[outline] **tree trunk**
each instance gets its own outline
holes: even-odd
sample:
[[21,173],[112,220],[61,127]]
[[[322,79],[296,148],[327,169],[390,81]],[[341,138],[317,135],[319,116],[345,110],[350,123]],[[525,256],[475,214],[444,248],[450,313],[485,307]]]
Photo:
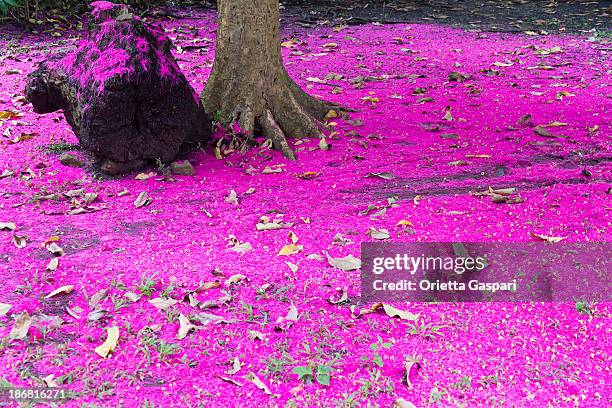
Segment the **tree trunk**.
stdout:
[[279,27],[279,0],[218,0],[218,22],[216,54],[212,72],[202,96],[202,100],[207,112],[229,122],[238,122],[243,133],[251,134],[256,130],[261,130],[264,135],[273,142],[275,148],[282,151],[287,158],[296,159],[287,141],[287,137],[318,137],[322,135],[318,121],[324,117],[331,105],[313,98],[298,87],[288,75],[282,63]]

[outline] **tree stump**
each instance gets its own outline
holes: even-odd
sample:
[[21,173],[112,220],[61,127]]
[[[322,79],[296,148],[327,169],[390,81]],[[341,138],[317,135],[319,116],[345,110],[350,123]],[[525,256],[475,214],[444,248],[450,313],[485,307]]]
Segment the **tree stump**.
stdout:
[[66,119],[76,134],[82,147],[100,159],[115,162],[108,169],[134,168],[131,164],[157,158],[165,162],[175,159],[182,144],[209,140],[211,121],[204,111],[199,98],[179,68],[171,53],[171,42],[162,29],[144,23],[139,17],[132,15],[126,7],[103,1],[91,3],[93,10],[88,35],[78,44],[77,49],[59,60],[44,62],[29,76],[25,94],[37,113],[48,113],[62,109]]

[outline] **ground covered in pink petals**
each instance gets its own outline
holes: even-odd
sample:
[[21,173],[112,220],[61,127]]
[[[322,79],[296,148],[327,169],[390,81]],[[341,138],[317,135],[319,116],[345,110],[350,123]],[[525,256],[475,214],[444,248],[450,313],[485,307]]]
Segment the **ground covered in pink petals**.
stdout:
[[[609,394],[610,305],[540,304],[394,304],[397,308],[418,315],[415,321],[389,317],[382,309],[361,316],[359,300],[359,272],[333,269],[326,257],[359,256],[359,244],[379,238],[396,241],[523,241],[564,238],[568,241],[609,241],[610,200],[610,41],[576,36],[480,33],[434,25],[370,25],[308,29],[286,27],[283,34],[285,62],[292,77],[310,93],[358,110],[347,118],[329,118],[327,140],[294,140],[298,162],[288,162],[279,153],[257,146],[245,154],[207,147],[185,156],[195,167],[195,176],[172,176],[164,166],[114,180],[89,170],[61,165],[58,154],[77,142],[61,113],[36,116],[22,98],[26,77],[44,57],[75,45],[79,34],[61,33],[60,37],[9,30],[0,35],[0,222],[0,380],[3,384],[63,386],[75,392],[67,406],[316,406],[390,406],[400,398],[417,406],[608,406]],[[204,87],[214,56],[214,14],[202,13],[162,23],[176,47],[177,61],[198,92]],[[490,188],[517,188],[508,202],[493,203],[491,197],[472,194]],[[99,348],[117,327],[118,342]]]

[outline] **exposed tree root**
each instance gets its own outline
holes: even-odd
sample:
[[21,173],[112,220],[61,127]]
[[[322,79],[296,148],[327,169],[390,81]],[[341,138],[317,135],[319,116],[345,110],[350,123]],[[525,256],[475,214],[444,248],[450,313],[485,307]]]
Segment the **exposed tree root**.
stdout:
[[275,83],[268,87],[266,82],[253,81],[253,86],[244,86],[244,83],[236,83],[235,87],[230,83],[221,84],[209,83],[202,97],[204,105],[207,111],[227,120],[231,124],[237,123],[240,127],[241,132],[246,135],[260,134],[271,141],[274,148],[282,152],[284,156],[291,160],[297,159],[287,139],[294,138],[324,138],[323,127],[323,119],[330,109],[341,109],[334,104],[319,100],[311,96],[302,90],[283,72],[278,78],[280,83]]

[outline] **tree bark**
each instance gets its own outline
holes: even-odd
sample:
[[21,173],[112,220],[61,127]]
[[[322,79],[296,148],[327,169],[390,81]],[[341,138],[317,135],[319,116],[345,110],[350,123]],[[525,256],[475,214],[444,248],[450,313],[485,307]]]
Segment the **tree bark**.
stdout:
[[250,134],[257,130],[273,142],[275,148],[282,151],[287,158],[296,159],[287,141],[287,137],[322,137],[318,122],[333,106],[308,95],[289,77],[282,63],[279,26],[279,0],[218,0],[218,23],[216,53],[213,69],[202,96],[204,107],[209,114],[221,118],[228,123],[237,122],[243,133]]

